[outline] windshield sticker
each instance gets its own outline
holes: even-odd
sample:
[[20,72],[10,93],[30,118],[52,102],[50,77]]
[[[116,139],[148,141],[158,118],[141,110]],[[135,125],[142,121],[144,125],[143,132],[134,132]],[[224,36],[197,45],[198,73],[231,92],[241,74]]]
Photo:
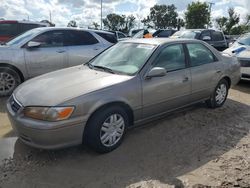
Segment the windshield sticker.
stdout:
[[149,49],[153,49],[155,47],[152,45],[138,45],[137,48]]

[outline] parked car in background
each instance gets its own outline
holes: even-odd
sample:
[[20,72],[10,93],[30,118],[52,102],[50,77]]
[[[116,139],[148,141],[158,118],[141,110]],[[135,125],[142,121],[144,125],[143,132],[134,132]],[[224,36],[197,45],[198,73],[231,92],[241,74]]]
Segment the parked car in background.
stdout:
[[179,108],[199,102],[204,101],[212,108],[221,107],[226,100],[229,88],[240,80],[240,66],[235,58],[223,56],[219,52],[203,41],[178,39],[177,40],[154,38],[150,39],[135,39],[122,41],[103,52],[87,64],[65,69],[44,75],[27,81],[17,88],[7,103],[7,110],[14,129],[21,140],[30,146],[47,149],[61,148],[79,144],[83,142],[98,152],[110,152],[120,145],[128,128],[137,125],[141,124]]
[[4,43],[10,40],[20,34],[32,29],[39,27],[49,27],[49,24],[45,23],[37,22],[25,21],[7,20],[0,20],[0,43]]
[[243,80],[244,79],[250,79],[250,33],[247,33],[243,35],[233,43],[231,47],[225,50],[224,53],[228,53],[227,54],[236,56],[241,65],[241,71]]
[[107,31],[93,30],[92,31],[107,41],[112,44],[114,44],[118,42],[118,41],[115,34],[111,32]]
[[225,35],[226,40],[228,44],[228,47],[231,47],[234,42],[241,36],[239,35]]
[[122,32],[118,31],[108,31],[114,33],[118,41],[121,40],[126,39],[128,36]]
[[221,51],[226,50],[224,49],[228,48],[228,43],[223,33],[223,32],[217,30],[209,29],[188,29],[186,30],[178,31],[171,36],[171,38],[182,38],[195,39],[202,40],[206,42],[218,50]]
[[152,38],[154,32],[155,34],[156,30],[154,29],[144,29],[146,30],[142,30],[136,33],[132,38],[137,39],[143,38],[144,36],[145,31],[148,31],[149,33],[149,35],[150,33]]
[[30,78],[46,73],[60,69],[85,63],[110,46],[118,41],[113,33],[103,31],[87,30],[71,28],[62,28],[48,27],[46,28],[38,28],[30,30],[8,42],[4,45],[0,46],[0,96],[10,95],[15,88],[22,82]]
[[153,33],[153,37],[154,37],[163,38],[161,37],[167,38],[171,36],[176,32],[177,32],[177,30],[171,29],[161,29],[157,30],[157,31]]
[[143,29],[132,29],[131,31],[130,29],[129,36],[129,37],[133,37],[134,35],[140,31],[145,30]]

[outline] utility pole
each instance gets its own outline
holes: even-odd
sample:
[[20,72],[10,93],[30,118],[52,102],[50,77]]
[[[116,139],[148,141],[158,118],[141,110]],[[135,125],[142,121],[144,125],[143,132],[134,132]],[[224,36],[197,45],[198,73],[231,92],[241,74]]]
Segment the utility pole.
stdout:
[[212,7],[214,5],[216,4],[212,2],[207,3],[209,4],[210,13],[211,15]]
[[[212,6],[216,3],[211,2],[207,3],[209,4],[210,18],[211,16]],[[208,24],[207,27],[208,28],[210,24]]]
[[50,23],[52,23],[51,12],[50,10],[49,13]]
[[101,23],[100,25],[101,29],[102,31],[102,12],[103,14],[102,7],[102,0],[101,1],[101,21],[100,19]]

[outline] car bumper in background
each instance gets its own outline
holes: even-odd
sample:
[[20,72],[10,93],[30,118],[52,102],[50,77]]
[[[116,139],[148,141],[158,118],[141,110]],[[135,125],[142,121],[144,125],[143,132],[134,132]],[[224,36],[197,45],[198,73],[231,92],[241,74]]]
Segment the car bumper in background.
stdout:
[[250,59],[248,60],[239,60],[239,61],[241,65],[241,70],[242,78],[244,79],[245,78],[250,79]]

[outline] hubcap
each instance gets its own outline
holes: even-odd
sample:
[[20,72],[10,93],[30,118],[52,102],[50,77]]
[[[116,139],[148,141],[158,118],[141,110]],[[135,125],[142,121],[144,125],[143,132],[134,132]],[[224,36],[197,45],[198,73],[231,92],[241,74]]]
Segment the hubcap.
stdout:
[[113,114],[107,118],[104,122],[101,128],[100,135],[101,143],[105,146],[110,147],[115,145],[122,137],[124,133],[125,125],[125,124],[124,120],[122,116],[118,114]]
[[220,105],[221,104],[225,101],[227,93],[227,88],[225,84],[222,84],[217,88],[216,93],[215,100],[216,98],[216,103]]
[[5,72],[1,72],[0,75],[0,93],[7,93],[12,90],[13,90],[16,84],[15,79],[11,74]]

